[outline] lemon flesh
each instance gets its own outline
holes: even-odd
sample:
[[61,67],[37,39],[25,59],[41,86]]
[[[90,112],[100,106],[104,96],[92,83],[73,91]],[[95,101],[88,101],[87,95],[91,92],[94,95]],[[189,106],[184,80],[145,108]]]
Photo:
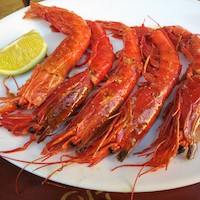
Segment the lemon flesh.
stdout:
[[28,71],[34,67],[40,62],[43,60],[46,55],[48,48],[48,47],[45,41],[42,37],[37,31],[33,30],[31,30],[31,31],[23,35],[19,38],[6,46],[4,48],[0,49],[0,74],[11,76],[18,75],[24,73]]

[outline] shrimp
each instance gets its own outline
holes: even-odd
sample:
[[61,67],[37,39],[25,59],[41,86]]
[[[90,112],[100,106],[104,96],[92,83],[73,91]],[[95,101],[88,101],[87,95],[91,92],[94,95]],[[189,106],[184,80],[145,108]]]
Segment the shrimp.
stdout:
[[92,49],[90,58],[88,62],[88,66],[85,71],[79,73],[75,75],[70,78],[65,82],[48,97],[45,102],[38,107],[31,113],[23,112],[25,113],[18,112],[6,114],[2,114],[0,121],[1,125],[6,128],[10,131],[16,136],[31,134],[30,139],[23,147],[7,151],[3,153],[20,151],[24,150],[34,141],[40,142],[53,133],[61,124],[65,120],[72,115],[75,110],[80,106],[87,97],[94,87],[98,85],[111,68],[114,60],[113,48],[103,28],[99,23],[95,22],[87,21],[90,27],[92,32],[91,41],[91,47]]
[[0,108],[0,114],[11,112],[20,109],[30,109],[35,108],[43,103],[46,98],[61,84],[62,84],[70,71],[76,64],[80,59],[82,55],[87,48],[89,44],[91,35],[91,31],[89,27],[85,21],[79,16],[74,13],[62,8],[54,7],[56,6],[49,7],[38,4],[32,2],[29,10],[25,13],[25,18],[40,17],[51,23],[53,28],[51,29],[56,29],[65,34],[67,34],[67,38],[63,40],[50,56],[49,56],[41,63],[36,66],[31,76],[23,86],[19,90],[16,96],[13,97],[1,98],[1,104],[4,104]]
[[120,23],[114,23],[114,25],[120,26],[123,32],[123,36],[124,48],[118,55],[119,56],[117,60],[116,65],[111,74],[107,80],[102,87],[97,90],[93,97],[89,99],[78,114],[72,119],[68,125],[65,131],[59,134],[54,136],[52,140],[47,144],[42,153],[45,154],[55,154],[61,151],[65,151],[76,146],[77,149],[83,149],[87,147],[89,143],[93,141],[97,136],[97,138],[103,133],[106,126],[114,117],[118,110],[122,105],[130,93],[133,89],[139,77],[143,67],[138,41],[137,33],[133,30],[125,25]]
[[168,105],[165,113],[164,120],[163,124],[159,128],[158,138],[153,142],[149,148],[145,149],[139,153],[143,154],[149,151],[154,149],[153,156],[150,160],[145,163],[146,166],[150,166],[153,167],[149,170],[154,171],[163,167],[167,168],[170,161],[179,153],[183,153],[187,148],[186,158],[192,159],[197,149],[197,143],[200,139],[200,131],[199,127],[200,121],[200,38],[198,34],[193,34],[187,30],[182,27],[178,26],[168,26],[163,28],[169,36],[172,41],[177,48],[177,50],[181,51],[189,61],[191,61],[184,77],[181,81],[176,90],[173,101]]
[[[94,165],[110,154],[118,153],[116,156],[118,160],[122,162],[131,151],[143,138],[147,133],[157,118],[166,99],[177,82],[180,73],[181,67],[176,50],[166,33],[160,29],[150,31],[150,33],[145,31],[144,37],[141,38],[141,42],[142,51],[144,47],[145,49],[144,55],[149,51],[148,62],[148,66],[144,68],[147,70],[143,72],[147,82],[143,83],[137,90],[132,92],[125,103],[120,110],[119,113],[110,125],[108,130],[101,138],[96,140],[85,152],[79,152],[69,161],[73,162],[84,163],[89,163],[90,167]],[[157,69],[155,69],[155,60],[157,63]],[[146,47],[146,45],[150,45],[150,47]],[[152,59],[149,58],[151,55]]]
[[112,67],[113,62],[114,58],[113,48],[107,35],[102,26],[98,22],[86,21],[90,27],[92,32],[91,39],[91,53],[90,58],[88,62],[88,66],[85,71],[79,73],[71,77],[66,81],[47,98],[46,101],[34,110],[33,113],[24,113],[18,112],[6,114],[2,114],[0,121],[1,125],[11,131],[15,136],[24,135],[30,133],[34,135],[39,137],[37,141],[40,142],[46,137],[54,132],[61,124],[65,120],[80,106],[90,93],[94,87],[98,85],[109,71]]

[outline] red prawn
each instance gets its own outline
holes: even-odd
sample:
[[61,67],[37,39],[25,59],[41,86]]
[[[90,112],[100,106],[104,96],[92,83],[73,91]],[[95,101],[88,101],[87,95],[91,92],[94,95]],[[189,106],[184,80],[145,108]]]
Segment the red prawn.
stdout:
[[54,7],[56,6],[49,7],[45,6],[35,3],[31,2],[31,6],[29,10],[25,13],[25,18],[40,17],[51,23],[54,28],[67,35],[68,37],[61,42],[59,46],[55,49],[53,53],[49,56],[41,63],[37,65],[33,72],[31,76],[23,86],[19,88],[17,95],[13,97],[1,97],[0,100],[1,100],[0,104],[4,104],[0,108],[0,114],[11,112],[20,109],[29,109],[34,108],[42,104],[47,97],[61,84],[62,84],[70,71],[76,64],[80,59],[82,55],[87,48],[90,41],[91,33],[90,29],[85,21],[81,17],[74,13],[62,8]]
[[[94,87],[100,83],[111,68],[114,60],[113,48],[104,30],[100,24],[96,22],[87,21],[90,27],[92,32],[91,41],[91,56],[88,62],[88,66],[85,71],[79,73],[71,77],[49,96],[46,101],[34,110],[33,113],[24,113],[18,112],[6,114],[2,114],[0,121],[1,125],[11,131],[15,135],[25,135],[29,133],[32,134],[30,143],[35,140],[37,136],[40,137],[36,140],[39,142],[49,135],[53,133],[61,124],[65,120],[80,106],[87,97]],[[28,146],[26,144],[24,149],[20,148],[23,150]]]
[[149,148],[142,150],[141,154],[147,153],[149,151],[153,151],[153,157],[148,161],[144,165],[152,167],[149,171],[154,171],[163,167],[167,168],[170,161],[179,153],[183,153],[187,149],[186,157],[189,159],[192,159],[197,149],[197,143],[200,139],[200,130],[199,126],[200,120],[200,38],[198,34],[193,34],[187,30],[182,27],[178,26],[167,26],[163,28],[169,36],[172,41],[178,50],[182,52],[189,61],[191,61],[184,77],[181,81],[176,90],[173,101],[168,105],[164,118],[164,122],[159,129],[158,138],[153,142]]
[[114,25],[119,25],[123,33],[124,48],[120,53],[115,67],[110,76],[103,86],[97,90],[97,91],[76,116],[72,120],[68,125],[67,130],[53,137],[52,141],[48,143],[43,151],[44,154],[55,154],[61,151],[65,151],[75,146],[80,149],[84,149],[86,147],[97,137],[103,134],[105,125],[112,119],[128,96],[133,89],[138,79],[143,68],[142,60],[138,43],[138,39],[136,31],[120,23],[114,23]]
[[[136,91],[132,92],[127,100],[120,110],[118,115],[114,119],[106,133],[100,138],[93,142],[87,150],[83,152],[78,152],[78,155],[72,158],[70,162],[89,163],[90,166],[94,165],[110,154],[117,153],[117,160],[123,161],[131,151],[143,138],[156,120],[160,113],[162,106],[177,82],[180,73],[181,67],[176,49],[165,32],[161,29],[156,29],[149,33],[145,33],[144,36],[146,39],[145,45],[151,45],[151,48],[143,47],[141,48],[149,49],[149,56],[153,56],[152,59],[147,58],[149,61],[143,76],[148,80],[138,88]],[[154,67],[155,61],[160,65],[155,69]],[[142,44],[143,45],[144,39],[141,38]],[[153,61],[153,67],[151,64],[151,60]],[[156,56],[158,52],[160,56]]]

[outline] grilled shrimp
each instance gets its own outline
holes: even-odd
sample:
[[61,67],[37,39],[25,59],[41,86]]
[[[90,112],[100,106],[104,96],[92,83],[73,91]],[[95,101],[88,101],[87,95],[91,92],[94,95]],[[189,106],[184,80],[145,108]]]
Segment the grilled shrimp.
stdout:
[[82,55],[87,48],[89,44],[91,35],[91,31],[89,27],[85,21],[79,16],[74,13],[62,8],[54,7],[56,6],[49,7],[38,4],[32,2],[29,10],[25,13],[25,18],[40,17],[44,19],[52,24],[53,29],[56,29],[65,34],[67,34],[67,38],[63,40],[50,56],[49,56],[41,63],[36,66],[31,76],[23,86],[19,90],[16,96],[12,97],[2,98],[0,103],[3,104],[0,108],[0,114],[15,111],[15,110],[29,108],[27,109],[35,108],[43,103],[46,98],[64,81],[70,71],[76,64],[80,59]]
[[108,79],[101,88],[100,87],[97,91],[81,110],[72,120],[68,125],[67,130],[53,137],[52,141],[48,143],[43,151],[44,154],[52,154],[57,153],[61,151],[65,151],[71,148],[76,146],[76,148],[83,149],[95,138],[100,136],[104,132],[103,130],[106,124],[112,119],[124,102],[134,87],[139,77],[143,67],[140,51],[138,43],[138,39],[136,31],[120,23],[113,24],[120,26],[123,32],[123,36],[124,46],[123,50],[119,53],[117,63],[116,61],[116,66]]

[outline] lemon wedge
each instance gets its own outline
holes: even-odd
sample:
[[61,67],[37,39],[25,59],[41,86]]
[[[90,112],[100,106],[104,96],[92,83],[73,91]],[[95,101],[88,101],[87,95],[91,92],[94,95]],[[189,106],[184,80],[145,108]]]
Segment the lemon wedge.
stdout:
[[45,41],[40,34],[40,33],[35,30],[31,30],[31,31],[23,35],[17,39],[0,50],[0,74],[11,76],[22,74],[28,71],[34,67],[40,62],[43,60],[46,55],[48,48],[48,47]]

